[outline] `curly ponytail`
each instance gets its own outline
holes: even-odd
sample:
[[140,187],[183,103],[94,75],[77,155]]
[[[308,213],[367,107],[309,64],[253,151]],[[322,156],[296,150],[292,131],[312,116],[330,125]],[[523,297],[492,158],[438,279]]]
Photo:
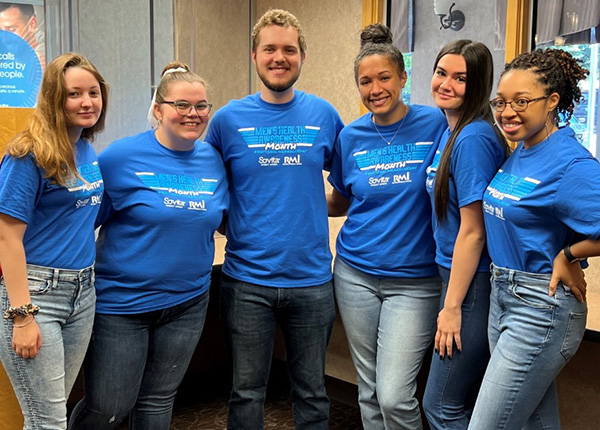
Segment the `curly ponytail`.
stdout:
[[560,99],[557,108],[557,114],[562,115],[565,122],[568,122],[572,117],[575,103],[579,103],[582,99],[581,89],[579,88],[578,83],[589,75],[589,71],[581,66],[580,61],[564,50],[547,48],[544,50],[539,49],[529,53],[523,53],[507,64],[502,75],[511,70],[529,70],[536,74],[539,82],[545,90],[545,95],[549,95],[555,92],[559,95]]

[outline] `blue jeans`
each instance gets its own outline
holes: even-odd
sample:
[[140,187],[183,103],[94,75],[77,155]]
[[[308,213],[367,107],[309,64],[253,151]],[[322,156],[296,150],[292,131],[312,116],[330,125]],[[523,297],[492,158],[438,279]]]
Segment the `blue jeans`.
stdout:
[[[41,332],[42,346],[37,356],[32,359],[25,359],[16,355],[12,348],[12,320],[0,319],[0,357],[16,394],[24,417],[24,430],[45,429],[67,429],[67,416],[66,402],[82,363],[89,342],[94,317],[95,299],[95,291],[93,285],[93,268],[78,270],[55,269],[41,266],[27,265],[27,273],[31,302],[39,306],[40,310],[35,319]],[[3,312],[10,306],[3,277],[0,283],[0,312]]]
[[438,277],[415,279],[387,278],[377,278],[353,268],[336,257],[334,269],[334,282],[336,299],[349,344],[351,354],[358,376],[359,403],[364,428],[369,430],[382,429],[390,430],[395,429],[409,430],[423,428],[418,402],[415,396],[417,375],[434,337],[442,283]]
[[223,274],[221,290],[221,309],[226,341],[233,361],[233,384],[229,402],[228,429],[241,429],[256,430],[263,429],[263,409],[277,326],[281,327],[285,342],[294,409],[295,428],[299,430],[327,430],[329,418],[329,400],[326,394],[324,382],[326,350],[335,317],[335,308],[331,281],[318,286],[296,288],[276,288],[241,282]]
[[[454,345],[452,358],[447,357],[442,360],[438,353],[434,352],[423,402],[423,407],[432,430],[452,429],[463,430],[467,428],[479,389],[490,355],[487,331],[490,297],[490,272],[481,272],[475,274],[461,307],[461,337],[463,348],[460,353]],[[443,307],[450,275],[450,270],[440,266],[439,269],[444,285],[441,301],[440,310]]]
[[551,275],[529,273],[492,266],[492,289],[488,333],[492,355],[480,391],[469,427],[473,430],[488,429],[500,430],[527,429],[560,430],[556,390],[554,380],[562,369],[575,353],[582,339],[585,330],[587,311],[587,303],[579,303],[566,286],[560,284],[554,296],[547,295]]
[[138,314],[124,315],[97,314],[89,350],[84,362],[85,396],[76,406],[69,421],[69,430],[116,429],[129,414],[129,430],[169,430],[175,395],[187,369],[203,329],[209,297],[207,292],[195,298],[167,309]]

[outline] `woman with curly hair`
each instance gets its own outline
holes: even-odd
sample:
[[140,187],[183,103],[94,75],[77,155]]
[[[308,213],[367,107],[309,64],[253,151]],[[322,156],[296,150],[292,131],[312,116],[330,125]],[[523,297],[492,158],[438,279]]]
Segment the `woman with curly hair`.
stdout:
[[86,352],[93,324],[95,299],[93,266],[95,257],[94,223],[103,196],[103,183],[94,149],[89,142],[104,126],[108,92],[107,85],[94,66],[82,55],[70,53],[59,56],[48,65],[43,76],[37,107],[27,129],[9,142],[0,169],[0,257],[3,273],[0,283],[0,309],[5,314],[0,324],[0,357],[9,377],[23,413],[25,429],[66,429],[66,402]]
[[546,49],[520,55],[506,66],[499,83],[496,96],[491,102],[497,123],[509,139],[520,143],[492,180],[484,196],[483,207],[489,251],[492,259],[492,289],[488,333],[491,349],[491,356],[468,429],[560,429],[555,379],[576,351],[583,337],[586,323],[585,282],[579,260],[600,254],[600,166],[597,160],[578,143],[571,127],[559,127],[559,121],[570,119],[574,106],[582,98],[578,83],[588,74],[571,55],[561,50]]

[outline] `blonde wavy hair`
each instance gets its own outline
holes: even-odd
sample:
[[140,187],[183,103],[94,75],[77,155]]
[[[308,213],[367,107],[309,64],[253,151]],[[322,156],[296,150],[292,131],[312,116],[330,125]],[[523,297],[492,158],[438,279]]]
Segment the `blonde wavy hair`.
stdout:
[[174,61],[165,66],[161,74],[161,79],[155,91],[153,99],[149,108],[148,116],[148,120],[152,127],[156,128],[160,125],[154,110],[154,106],[159,105],[165,101],[169,92],[171,84],[177,82],[201,83],[208,92],[208,85],[204,79],[192,71],[188,65],[182,62]]
[[275,25],[286,28],[291,27],[297,30],[298,36],[298,42],[302,55],[306,52],[307,47],[303,30],[297,18],[288,11],[280,9],[270,9],[260,18],[253,28],[251,35],[252,43],[252,52],[256,52],[256,50],[260,41],[260,31],[267,26]]
[[108,98],[108,86],[94,65],[86,58],[80,54],[74,53],[68,53],[59,56],[47,65],[43,76],[35,111],[28,124],[28,128],[14,137],[6,146],[6,153],[17,158],[22,158],[30,154],[34,156],[36,164],[44,171],[44,176],[64,187],[73,176],[81,179],[76,167],[75,149],[68,136],[68,126],[64,108],[68,94],[64,75],[67,68],[78,67],[91,73],[99,83],[102,102],[102,110],[97,122],[93,126],[82,131],[81,137],[91,141],[104,127]]

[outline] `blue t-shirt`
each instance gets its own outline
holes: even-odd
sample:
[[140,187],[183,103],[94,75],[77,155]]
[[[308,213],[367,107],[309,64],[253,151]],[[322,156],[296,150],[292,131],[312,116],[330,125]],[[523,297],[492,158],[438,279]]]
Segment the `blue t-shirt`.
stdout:
[[426,175],[426,169],[432,162],[439,138],[447,124],[444,116],[440,110],[425,106],[411,105],[407,114],[400,122],[387,126],[377,126],[384,139],[377,133],[371,113],[364,115],[343,129],[336,143],[334,159],[329,181],[340,194],[350,200],[350,206],[337,240],[337,255],[346,263],[368,274],[381,277],[414,278],[434,276],[439,272],[434,261],[435,249],[431,226],[431,205],[423,185]]
[[229,204],[226,173],[221,157],[212,146],[198,141],[191,151],[176,151],[166,148],[157,141],[154,130],[116,141],[98,156],[105,183],[105,196],[96,224],[101,225],[97,245],[96,282],[97,298],[97,312],[104,314],[121,314],[140,313],[171,307],[191,299],[208,290],[214,255],[214,233],[220,224]]
[[[438,223],[434,210],[432,220],[436,245],[436,262],[441,266],[451,270],[453,252],[461,221],[460,208],[482,199],[487,186],[505,159],[505,153],[502,145],[494,131],[493,126],[483,119],[478,119],[464,127],[457,137],[451,154],[449,182],[449,200],[447,206],[446,218],[442,223]],[[435,176],[442,152],[446,145],[452,131],[448,128],[441,139],[439,147],[432,164],[428,169],[426,184],[427,191],[430,195],[432,207],[434,206],[434,198]],[[489,272],[490,256],[484,246],[476,272]]]
[[284,104],[270,104],[261,99],[259,93],[231,102],[217,112],[210,124],[206,139],[221,152],[229,173],[231,192],[231,204],[227,224],[227,243],[223,271],[226,275],[245,282],[274,287],[303,287],[323,284],[331,279],[331,253],[329,248],[328,221],[322,169],[329,170],[334,142],[343,125],[339,115],[331,105],[322,99],[296,90],[292,101]]
[[94,221],[102,200],[103,190],[103,183],[94,149],[86,140],[80,139],[76,144],[76,166],[84,182],[74,176],[65,187],[57,185],[53,180],[44,177],[44,172],[36,163],[33,155],[17,158],[5,155],[0,166],[0,212],[27,223],[23,241],[27,264],[57,268],[79,270],[90,266],[94,263],[95,253]]
[[489,252],[493,261],[497,266],[534,273],[551,274],[553,260],[564,246],[582,240],[581,236],[593,239],[600,239],[600,164],[590,153],[577,142],[573,130],[569,127],[564,127],[555,132],[542,142],[530,148],[526,149],[520,144],[492,180],[484,195],[483,206]]

